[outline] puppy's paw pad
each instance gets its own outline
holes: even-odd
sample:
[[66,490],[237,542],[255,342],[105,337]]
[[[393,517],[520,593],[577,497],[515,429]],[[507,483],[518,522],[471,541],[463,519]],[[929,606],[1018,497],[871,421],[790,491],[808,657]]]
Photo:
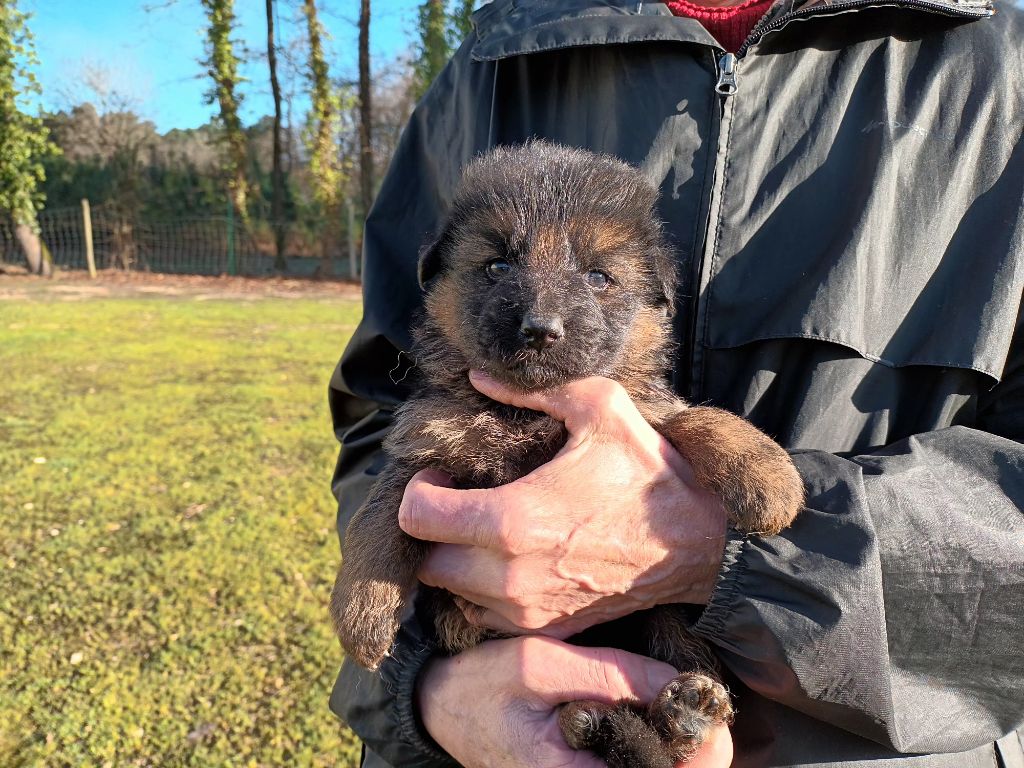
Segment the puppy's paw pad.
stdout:
[[651,704],[648,713],[650,721],[665,741],[671,745],[673,754],[677,760],[688,760],[707,738],[713,727],[732,724],[733,710],[728,691],[721,683],[705,675],[694,673],[684,673],[668,683]]

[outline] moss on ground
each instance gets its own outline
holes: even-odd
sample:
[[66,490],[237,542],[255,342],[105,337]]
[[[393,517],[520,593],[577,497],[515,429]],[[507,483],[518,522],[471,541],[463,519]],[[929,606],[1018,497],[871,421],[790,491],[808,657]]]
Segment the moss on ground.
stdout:
[[326,606],[338,554],[328,482],[336,455],[326,402],[327,378],[359,316],[359,303],[338,298],[214,301],[156,298],[0,302],[0,700],[0,766],[355,766],[358,745],[326,709],[341,652],[330,631]]

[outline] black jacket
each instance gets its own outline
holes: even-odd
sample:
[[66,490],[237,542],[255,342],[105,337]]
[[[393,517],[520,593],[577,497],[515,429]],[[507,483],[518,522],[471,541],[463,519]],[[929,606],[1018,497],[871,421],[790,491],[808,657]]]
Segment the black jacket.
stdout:
[[[1024,768],[1018,729],[1024,721],[1024,424],[1024,339],[1018,331],[1024,267],[1024,19],[1017,9],[966,0],[780,0],[737,55],[735,94],[724,96],[722,49],[697,22],[671,16],[662,4],[592,0],[497,0],[475,14],[476,29],[423,100],[409,124],[365,230],[365,315],[330,384],[335,427],[343,448],[333,488],[340,499],[339,531],[360,503],[375,473],[391,410],[406,394],[410,315],[421,301],[415,277],[416,248],[437,227],[464,162],[486,148],[535,136],[612,153],[645,168],[662,188],[661,210],[681,265],[674,386],[693,402],[713,402],[745,415],[790,449],[808,488],[807,510],[779,537],[730,539],[716,592],[693,627],[725,661],[738,701],[735,766],[994,767]],[[369,746],[367,765],[426,766],[444,762],[418,728],[410,699],[415,676],[432,647],[412,618],[380,675],[344,666],[331,704]]]

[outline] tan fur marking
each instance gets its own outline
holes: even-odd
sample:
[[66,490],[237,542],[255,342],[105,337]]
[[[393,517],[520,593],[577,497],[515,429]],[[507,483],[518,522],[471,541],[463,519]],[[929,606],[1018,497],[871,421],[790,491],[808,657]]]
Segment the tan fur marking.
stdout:
[[566,264],[566,257],[570,251],[566,227],[560,223],[549,223],[539,226],[530,244],[529,262],[533,265],[542,269],[565,268]]
[[593,232],[592,248],[597,251],[615,251],[630,243],[636,237],[633,228],[608,221],[597,222],[596,227],[592,222],[588,226]]

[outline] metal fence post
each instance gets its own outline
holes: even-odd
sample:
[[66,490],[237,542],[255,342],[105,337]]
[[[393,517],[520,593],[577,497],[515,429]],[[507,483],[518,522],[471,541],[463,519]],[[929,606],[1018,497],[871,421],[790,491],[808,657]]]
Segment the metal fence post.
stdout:
[[91,279],[96,279],[97,275],[95,260],[92,225],[90,205],[88,199],[82,199],[81,202],[85,244],[87,265]]

